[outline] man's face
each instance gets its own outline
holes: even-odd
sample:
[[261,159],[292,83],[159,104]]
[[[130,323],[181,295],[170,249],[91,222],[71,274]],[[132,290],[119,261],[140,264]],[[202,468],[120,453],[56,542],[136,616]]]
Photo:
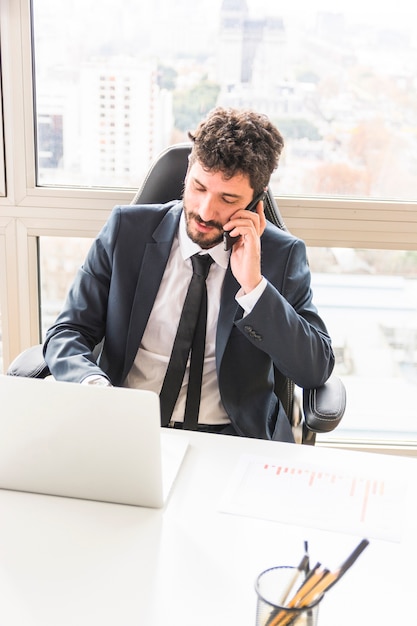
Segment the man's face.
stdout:
[[186,178],[183,199],[188,237],[203,249],[211,248],[221,242],[223,237],[223,227],[237,210],[245,208],[253,198],[253,190],[250,185],[248,176],[238,174],[226,180],[221,172],[211,172],[206,170],[196,161],[188,171]]

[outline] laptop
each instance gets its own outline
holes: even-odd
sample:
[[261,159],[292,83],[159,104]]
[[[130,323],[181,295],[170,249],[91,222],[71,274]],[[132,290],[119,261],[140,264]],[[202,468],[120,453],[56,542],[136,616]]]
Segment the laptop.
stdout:
[[123,388],[89,386],[80,384],[0,375],[0,488],[5,489],[156,508],[163,507],[189,445],[184,432],[161,428],[158,394],[148,391]]

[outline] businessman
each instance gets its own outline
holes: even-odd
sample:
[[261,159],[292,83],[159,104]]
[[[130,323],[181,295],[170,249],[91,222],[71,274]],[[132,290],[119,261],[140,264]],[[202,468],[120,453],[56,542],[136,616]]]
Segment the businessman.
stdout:
[[[44,356],[52,374],[57,380],[148,389],[159,393],[163,407],[173,387],[167,371],[171,366],[181,314],[193,271],[195,255],[209,257],[206,282],[207,310],[204,314],[206,330],[200,390],[194,417],[185,419],[193,348],[187,361],[178,396],[174,393],[173,406],[163,411],[163,425],[267,439],[293,441],[290,423],[274,390],[274,369],[305,389],[323,385],[333,370],[334,358],[330,338],[313,302],[305,246],[302,241],[266,221],[261,198],[278,163],[284,143],[280,133],[267,117],[250,110],[218,108],[212,110],[190,137],[192,145],[182,199],[162,205],[132,205],[115,207],[91,248],[70,289],[64,308],[47,334],[44,346]],[[92,349],[101,342],[102,350],[96,363]],[[224,230],[233,238],[227,247],[223,244]],[[255,200],[254,210],[245,210]]]

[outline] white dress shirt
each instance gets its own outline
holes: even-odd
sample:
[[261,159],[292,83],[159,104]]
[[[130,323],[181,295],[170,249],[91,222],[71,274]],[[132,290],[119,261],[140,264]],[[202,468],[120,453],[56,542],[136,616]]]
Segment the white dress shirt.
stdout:
[[[162,386],[173,345],[186,294],[192,275],[191,256],[201,251],[200,247],[190,240],[186,232],[184,213],[182,213],[178,234],[174,239],[167,265],[136,358],[124,384],[124,386],[152,390],[159,394]],[[225,252],[221,244],[209,250],[215,262],[210,268],[207,280],[208,302],[206,340],[199,422],[207,424],[227,424],[229,420],[220,400],[215,363],[215,340],[222,285],[229,258],[229,252]],[[173,421],[183,421],[189,372],[189,362],[172,417]]]

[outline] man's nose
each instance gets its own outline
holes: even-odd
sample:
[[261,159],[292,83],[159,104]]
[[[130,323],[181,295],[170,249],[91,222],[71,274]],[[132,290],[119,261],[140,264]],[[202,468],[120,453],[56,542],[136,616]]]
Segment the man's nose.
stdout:
[[210,195],[206,194],[201,200],[199,206],[199,215],[202,220],[206,222],[210,221],[215,220],[216,215],[216,211],[214,199]]

